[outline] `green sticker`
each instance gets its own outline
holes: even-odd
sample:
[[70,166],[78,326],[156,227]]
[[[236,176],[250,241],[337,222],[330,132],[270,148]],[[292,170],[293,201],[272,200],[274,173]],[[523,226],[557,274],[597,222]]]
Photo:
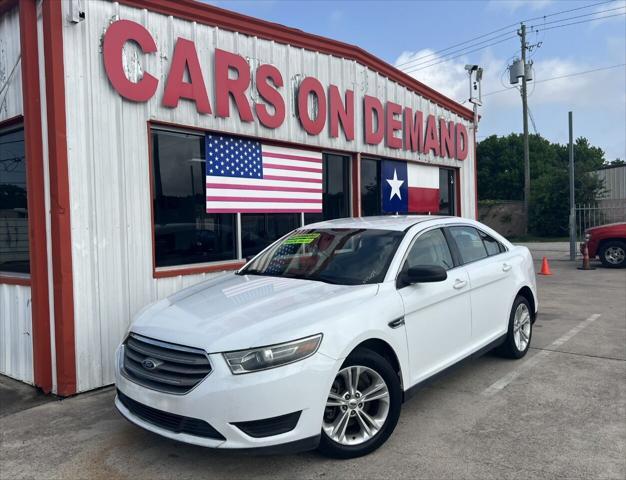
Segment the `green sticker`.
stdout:
[[318,233],[312,233],[310,234],[301,234],[295,235],[291,237],[284,241],[284,245],[305,244],[310,244],[321,235]]

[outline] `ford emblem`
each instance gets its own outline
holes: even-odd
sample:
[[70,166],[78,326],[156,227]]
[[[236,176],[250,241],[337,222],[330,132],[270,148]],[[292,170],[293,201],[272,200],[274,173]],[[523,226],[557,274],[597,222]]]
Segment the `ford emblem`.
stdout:
[[159,361],[152,358],[147,358],[142,361],[142,367],[148,370],[153,370],[163,363]]

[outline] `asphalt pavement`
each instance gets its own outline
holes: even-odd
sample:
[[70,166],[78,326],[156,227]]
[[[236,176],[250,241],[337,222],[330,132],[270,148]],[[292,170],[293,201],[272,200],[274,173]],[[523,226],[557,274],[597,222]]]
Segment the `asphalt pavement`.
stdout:
[[538,268],[544,254],[551,260],[552,277],[539,277],[540,317],[535,325],[531,352],[521,361],[506,360],[490,354],[468,363],[424,389],[405,404],[397,428],[385,446],[367,457],[347,461],[329,460],[314,452],[285,456],[252,456],[205,449],[170,441],[126,423],[113,407],[114,389],[110,387],[61,401],[36,395],[33,390],[0,376],[0,479],[159,479],[284,478],[329,479],[418,478],[433,479],[626,478],[626,270],[578,271],[578,264],[567,261],[567,244],[531,244]]

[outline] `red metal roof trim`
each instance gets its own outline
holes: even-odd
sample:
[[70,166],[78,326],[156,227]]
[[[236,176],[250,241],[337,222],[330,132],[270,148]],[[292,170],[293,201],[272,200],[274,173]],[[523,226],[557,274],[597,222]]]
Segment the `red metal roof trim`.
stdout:
[[371,54],[356,46],[281,25],[223,9],[193,0],[119,0],[119,3],[183,19],[242,33],[299,47],[356,61],[407,87],[411,90],[468,120],[474,120],[472,111]]

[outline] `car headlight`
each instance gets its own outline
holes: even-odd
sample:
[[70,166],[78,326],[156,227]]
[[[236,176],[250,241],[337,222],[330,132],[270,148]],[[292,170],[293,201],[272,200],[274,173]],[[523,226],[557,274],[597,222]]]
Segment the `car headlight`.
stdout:
[[585,233],[585,236],[584,237],[585,241],[589,241],[591,238],[591,234],[589,233]]
[[314,354],[319,347],[322,337],[322,333],[316,335],[281,344],[244,350],[228,352],[222,353],[233,374],[243,374],[272,368],[296,362],[304,359]]

